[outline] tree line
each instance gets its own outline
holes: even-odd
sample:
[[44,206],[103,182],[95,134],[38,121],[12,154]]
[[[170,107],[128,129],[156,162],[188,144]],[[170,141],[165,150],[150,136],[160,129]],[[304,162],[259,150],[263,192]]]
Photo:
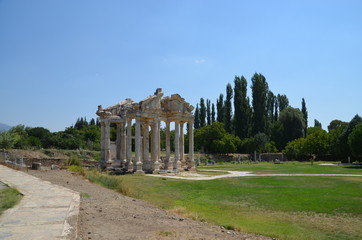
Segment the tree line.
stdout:
[[[248,96],[248,82],[244,76],[235,76],[233,87],[229,82],[226,86],[225,98],[223,92],[216,99],[216,105],[208,99],[200,98],[200,102],[196,105],[194,125],[195,131],[195,149],[210,153],[225,153],[238,152],[242,153],[261,152],[280,152],[284,150],[290,158],[307,158],[313,155],[324,156],[328,155],[340,158],[347,156],[353,156],[358,157],[352,147],[353,143],[349,144],[349,136],[356,125],[347,123],[337,120],[331,121],[329,133],[323,130],[320,122],[315,119],[313,128],[308,128],[308,113],[305,99],[301,98],[301,106],[296,108],[289,105],[288,97],[284,94],[274,94],[270,89],[265,77],[261,74],[255,73],[251,79],[251,100]],[[320,141],[324,144],[323,148],[313,142]],[[308,142],[304,147],[299,146],[301,142]],[[323,134],[329,136],[322,139]]]
[[98,118],[96,119],[92,118],[89,122],[84,117],[78,118],[74,125],[67,128],[63,131],[55,132],[51,133],[48,129],[41,127],[27,127],[23,125],[18,125],[5,132],[0,133],[0,148],[8,149],[11,148],[27,149],[32,148],[47,148],[70,149],[80,149],[80,148],[92,150],[100,150],[100,124]]

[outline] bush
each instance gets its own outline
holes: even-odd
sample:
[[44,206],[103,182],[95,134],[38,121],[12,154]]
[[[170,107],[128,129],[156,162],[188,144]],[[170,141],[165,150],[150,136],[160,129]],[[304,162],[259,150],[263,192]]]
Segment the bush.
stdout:
[[72,166],[68,166],[67,169],[68,171],[77,172],[81,174],[81,175],[85,175],[83,167],[74,165],[70,165]]
[[124,178],[117,176],[111,176],[97,172],[98,171],[94,170],[92,171],[87,171],[86,174],[87,179],[93,182],[108,188],[111,189],[128,196],[132,196],[131,190],[131,186],[126,182]]
[[79,156],[74,155],[70,157],[66,160],[65,165],[68,166],[81,166],[81,163],[78,157]]

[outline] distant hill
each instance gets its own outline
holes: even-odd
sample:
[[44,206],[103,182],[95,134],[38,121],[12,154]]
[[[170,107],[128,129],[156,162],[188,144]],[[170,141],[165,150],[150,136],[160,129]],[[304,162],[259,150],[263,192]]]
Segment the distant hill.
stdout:
[[0,124],[0,132],[9,130],[10,128],[11,130],[11,126],[1,123]]

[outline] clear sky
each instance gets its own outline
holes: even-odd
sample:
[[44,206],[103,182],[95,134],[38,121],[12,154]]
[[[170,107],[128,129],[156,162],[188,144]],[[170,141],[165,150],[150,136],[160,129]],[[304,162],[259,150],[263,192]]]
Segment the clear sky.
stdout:
[[160,0],[105,1],[85,0],[0,0],[0,122],[13,126],[19,124],[33,127],[41,126],[53,131],[60,131],[73,124],[78,117],[85,117],[89,120],[94,116],[98,105],[109,106],[127,98],[139,101],[154,93],[156,88],[162,88],[166,96],[177,92],[195,107],[201,97],[215,102],[220,93],[225,93],[227,83],[233,83],[234,77],[244,75],[248,81],[248,90],[250,95],[251,76],[256,72],[263,74],[274,94],[287,94],[291,106],[301,108],[301,98],[305,98],[309,115],[309,125],[314,125],[314,119],[318,119],[325,129],[331,120],[338,119],[349,122],[355,114],[362,115],[362,1],[339,0],[264,1]]

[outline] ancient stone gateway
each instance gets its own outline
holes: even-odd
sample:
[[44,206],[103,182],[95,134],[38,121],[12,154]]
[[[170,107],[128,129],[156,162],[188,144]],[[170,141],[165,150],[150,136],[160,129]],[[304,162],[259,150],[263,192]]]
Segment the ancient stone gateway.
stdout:
[[[162,88],[158,88],[154,94],[137,103],[128,98],[121,102],[112,106],[103,109],[100,104],[96,113],[100,118],[101,128],[101,167],[104,168],[110,164],[116,168],[122,168],[126,171],[131,171],[139,173],[148,172],[158,172],[162,169],[176,172],[184,169],[195,170],[193,126],[194,117],[192,113],[194,107],[189,104],[179,94],[174,94],[163,98]],[[161,160],[160,151],[160,129],[161,121],[165,122],[166,128],[166,157]],[[116,156],[113,161],[111,157],[110,126],[113,122],[117,126],[116,143]],[[189,123],[188,133],[189,137],[189,150],[187,162],[184,153],[184,124]],[[170,146],[170,124],[174,122],[175,131],[174,142],[175,150],[173,159],[171,156]],[[132,139],[135,138],[135,154],[133,159],[132,155]],[[132,122],[135,122],[135,136],[132,136]]]

